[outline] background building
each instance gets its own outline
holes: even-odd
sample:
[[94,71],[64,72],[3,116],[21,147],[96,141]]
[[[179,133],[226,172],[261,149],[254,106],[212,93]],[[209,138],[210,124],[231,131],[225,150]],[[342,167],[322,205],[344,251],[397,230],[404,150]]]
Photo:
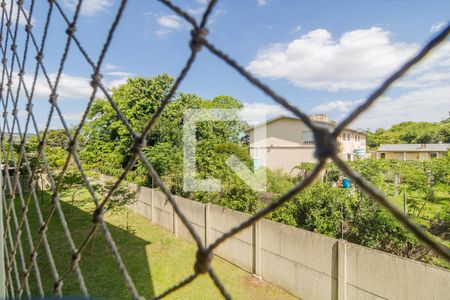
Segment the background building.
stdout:
[[442,143],[443,144],[381,144],[376,152],[376,158],[383,159],[411,160],[421,161],[424,160],[428,160],[434,158],[438,158],[446,154],[450,147],[450,144],[446,144]]
[[[318,162],[314,156],[315,146],[313,133],[299,118],[288,116],[278,116],[264,123],[256,125],[246,130],[249,137],[249,142],[250,154],[254,162],[255,167],[263,166],[273,170],[280,169],[290,173],[294,167],[298,165],[302,162]],[[365,157],[366,139],[366,134],[362,131],[347,128],[343,130],[338,139],[341,145],[339,155],[345,160],[352,160],[357,157]],[[327,115],[321,114],[309,116],[315,125],[327,128],[331,131],[335,128],[336,124],[329,119]],[[265,154],[265,160],[261,159]]]

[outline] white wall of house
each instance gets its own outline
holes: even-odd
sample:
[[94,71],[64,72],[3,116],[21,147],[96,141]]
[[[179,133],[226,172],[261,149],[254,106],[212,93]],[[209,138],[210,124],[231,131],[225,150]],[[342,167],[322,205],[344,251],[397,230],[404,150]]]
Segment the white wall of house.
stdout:
[[[303,162],[317,162],[314,156],[315,146],[312,131],[300,120],[288,117],[280,118],[266,124],[266,126],[255,127],[248,131],[250,148],[250,155],[256,164],[273,170],[277,169],[281,169],[290,174],[293,168]],[[359,148],[365,149],[366,139],[364,134],[360,133],[356,136],[354,131],[348,131],[350,137],[350,132],[353,137],[342,141],[341,151],[346,154],[350,153],[354,154],[354,149]],[[321,122],[316,122],[317,125],[325,127],[331,130],[335,127],[332,123]],[[263,155],[266,154],[266,163],[263,162]],[[347,160],[347,155],[342,155],[343,159]],[[261,134],[264,129],[266,134]]]
[[341,155],[342,159],[347,160],[352,160],[356,158],[355,149],[363,149],[365,154],[366,144],[366,136],[364,133],[352,130],[344,129],[341,133],[338,139],[340,143],[341,147]]

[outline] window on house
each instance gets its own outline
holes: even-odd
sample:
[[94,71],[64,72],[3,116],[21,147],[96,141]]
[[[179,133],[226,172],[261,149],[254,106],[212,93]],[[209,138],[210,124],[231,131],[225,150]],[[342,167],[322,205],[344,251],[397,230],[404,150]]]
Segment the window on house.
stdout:
[[311,131],[303,131],[303,144],[314,144],[314,139],[313,132]]
[[431,153],[431,158],[434,159],[432,158],[437,158],[437,153]]
[[380,158],[385,159],[385,153],[380,153]]

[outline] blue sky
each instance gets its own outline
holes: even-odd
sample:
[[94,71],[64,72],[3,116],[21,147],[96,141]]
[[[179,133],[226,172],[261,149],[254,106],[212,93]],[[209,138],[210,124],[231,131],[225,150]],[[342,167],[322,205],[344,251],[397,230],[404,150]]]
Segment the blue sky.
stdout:
[[[450,19],[450,1],[381,0],[333,1],[267,0],[224,0],[219,2],[211,18],[209,39],[279,93],[308,113],[326,113],[338,121],[366,97],[381,80],[412,55]],[[117,86],[128,76],[152,76],[165,72],[174,76],[179,73],[189,54],[188,40],[190,36],[188,24],[157,1],[130,0],[107,56],[102,73],[108,86]],[[450,109],[450,40],[398,84],[373,108],[351,126],[364,129],[386,127],[401,121],[438,121],[447,117]],[[230,95],[245,102],[245,114],[257,115],[265,108],[271,116],[284,113],[283,109],[249,83],[223,62],[203,49],[180,90],[194,93],[209,99],[219,95]],[[89,80],[91,71],[76,48],[72,46],[64,71],[59,101],[65,116],[72,125],[80,118],[90,93]],[[118,0],[86,0],[77,29],[77,34],[91,57],[96,59],[118,5]],[[55,11],[46,48],[44,61],[50,74],[56,73],[66,36],[62,19]],[[34,108],[40,125],[45,123],[49,106],[46,100],[47,87],[44,79],[39,77]],[[47,1],[37,1],[33,22],[35,35],[40,38],[45,19]],[[173,1],[199,18],[205,6],[205,0]],[[60,0],[68,16],[73,13],[74,0]],[[35,52],[31,48],[26,74],[33,74]],[[56,118],[51,127],[61,127]],[[24,102],[18,105],[23,112]],[[19,52],[24,49],[19,41]]]

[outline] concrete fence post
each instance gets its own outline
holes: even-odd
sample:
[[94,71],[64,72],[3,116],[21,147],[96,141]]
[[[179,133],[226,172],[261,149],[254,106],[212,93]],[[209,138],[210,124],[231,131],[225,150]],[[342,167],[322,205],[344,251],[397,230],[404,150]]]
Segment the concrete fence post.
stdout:
[[206,203],[205,206],[205,240],[205,247],[207,247],[210,243],[210,203]]
[[150,213],[151,221],[153,224],[157,224],[155,223],[154,214],[154,192],[153,183],[152,186],[150,196]]
[[252,224],[253,248],[253,275],[259,279],[262,279],[261,274],[261,221],[259,220]]
[[337,259],[338,270],[337,274],[338,300],[345,300],[346,298],[346,289],[347,273],[346,266],[347,262],[346,245],[346,241],[342,239],[338,240]]
[[[178,220],[177,215],[175,211],[173,206],[172,205],[172,210],[173,226],[173,232],[175,236],[178,236]],[[178,199],[175,195],[174,200],[177,205]]]

